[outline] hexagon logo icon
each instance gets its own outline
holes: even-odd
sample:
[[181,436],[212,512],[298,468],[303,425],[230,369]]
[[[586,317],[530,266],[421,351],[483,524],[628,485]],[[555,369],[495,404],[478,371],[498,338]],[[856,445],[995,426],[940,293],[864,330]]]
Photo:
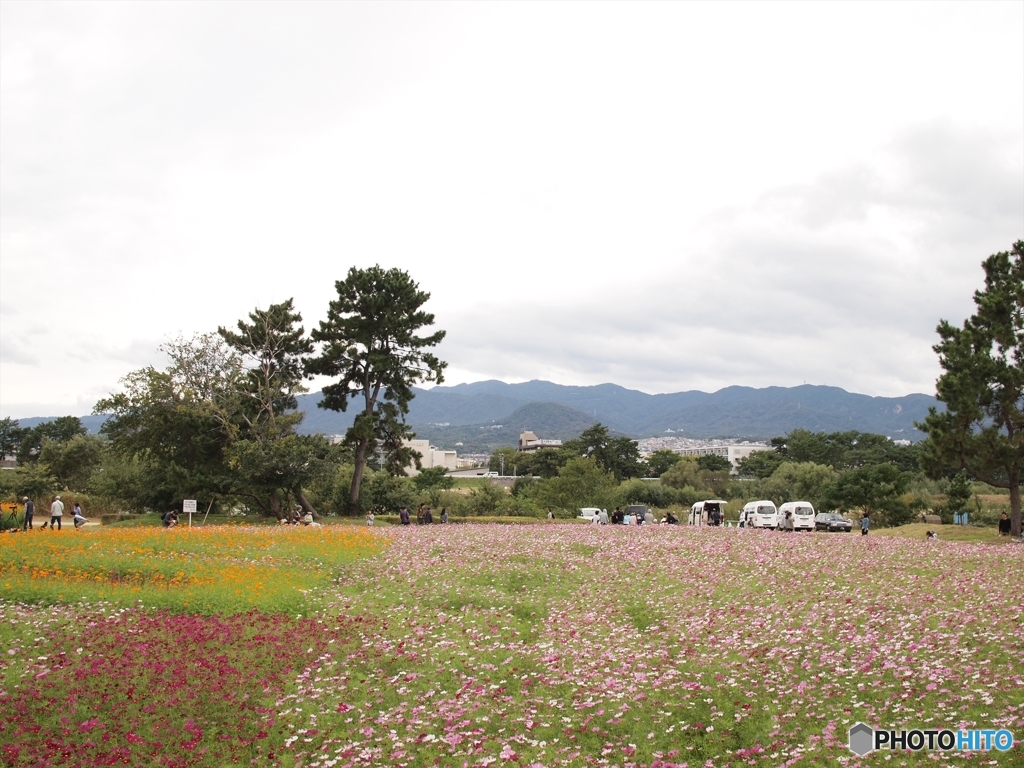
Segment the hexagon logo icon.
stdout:
[[857,755],[863,757],[873,750],[873,728],[867,725],[862,722],[858,722],[848,730],[848,743],[849,749]]

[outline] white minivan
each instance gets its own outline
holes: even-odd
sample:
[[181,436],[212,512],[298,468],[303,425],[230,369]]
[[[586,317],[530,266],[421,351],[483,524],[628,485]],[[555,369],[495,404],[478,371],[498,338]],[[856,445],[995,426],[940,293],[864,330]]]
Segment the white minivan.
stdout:
[[[774,503],[769,500],[760,500],[747,503],[742,510],[745,514],[747,527],[756,528],[766,528],[773,529],[777,527],[780,518],[778,511]],[[812,517],[812,527],[813,525],[813,515]]]
[[793,519],[793,527],[795,531],[804,530],[811,531],[815,531],[815,511],[811,502],[801,501],[784,503],[779,509],[778,518],[778,526],[780,529],[785,528],[785,521],[787,512],[792,513]]
[[711,520],[712,513],[716,511],[720,512],[724,520],[725,506],[728,501],[712,499],[695,503],[691,508],[688,521],[690,525],[709,525],[713,524]]

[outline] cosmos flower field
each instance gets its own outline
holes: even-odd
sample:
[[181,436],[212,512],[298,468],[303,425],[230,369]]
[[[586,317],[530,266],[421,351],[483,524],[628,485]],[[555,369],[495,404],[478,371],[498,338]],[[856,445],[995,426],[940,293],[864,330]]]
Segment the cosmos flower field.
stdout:
[[885,728],[1005,728],[1024,735],[1024,605],[1020,593],[1024,548],[889,538],[678,527],[456,525],[400,528],[244,529],[100,531],[51,537],[18,536],[0,552],[1,676],[0,763],[15,766],[157,765],[162,766],[688,766],[1024,765],[1024,749],[1018,741],[1009,752],[878,752],[859,759],[846,748],[846,728],[858,721]]

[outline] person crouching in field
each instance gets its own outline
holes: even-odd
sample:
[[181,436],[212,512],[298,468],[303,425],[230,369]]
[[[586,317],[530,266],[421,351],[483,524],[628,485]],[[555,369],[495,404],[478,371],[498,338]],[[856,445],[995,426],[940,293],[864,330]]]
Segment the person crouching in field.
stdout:
[[88,520],[84,516],[80,504],[76,502],[73,509],[73,521],[75,529],[81,528]]

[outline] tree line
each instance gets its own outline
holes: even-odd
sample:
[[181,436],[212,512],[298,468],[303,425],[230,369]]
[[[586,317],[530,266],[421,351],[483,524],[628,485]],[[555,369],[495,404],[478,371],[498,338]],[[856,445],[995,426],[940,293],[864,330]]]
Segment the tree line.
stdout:
[[[55,487],[91,492],[126,509],[176,509],[186,497],[232,507],[240,503],[266,514],[280,516],[292,504],[319,515],[305,491],[344,462],[354,469],[347,489],[346,511],[358,511],[367,460],[379,453],[393,474],[420,458],[402,442],[413,435],[404,422],[414,383],[442,381],[445,364],[429,351],[444,338],[444,330],[419,335],[435,318],[422,307],[430,297],[402,270],[376,267],[352,270],[335,285],[337,294],[328,307],[327,318],[307,335],[291,299],[252,312],[233,327],[167,342],[160,348],[170,362],[164,369],[151,366],[130,373],[121,381],[121,390],[97,402],[94,413],[108,415],[99,436],[86,436],[78,419],[70,416],[25,432],[9,419],[5,421],[5,439],[21,461],[17,472],[3,480],[11,492],[39,494]],[[324,436],[298,434],[297,394],[307,391],[303,382],[316,374],[335,379],[324,388],[320,408],[345,411],[352,400],[357,403],[354,422],[340,446],[332,446]],[[63,471],[69,461],[76,469]]]
[[[442,471],[428,471],[413,479],[404,477],[406,467],[420,458],[403,443],[413,435],[405,422],[415,383],[441,383],[446,365],[431,352],[446,332],[429,330],[435,317],[422,309],[429,296],[402,270],[352,268],[336,288],[325,319],[307,335],[291,299],[253,312],[234,326],[163,345],[169,363],[165,368],[147,367],[125,376],[121,390],[96,404],[95,412],[110,415],[98,436],[88,436],[78,420],[69,416],[25,430],[10,418],[0,422],[3,453],[19,457],[18,471],[0,473],[0,493],[39,496],[58,488],[87,491],[128,509],[170,509],[186,497],[278,515],[292,503],[312,512],[358,513],[372,505],[388,512],[398,504],[447,499],[471,512],[538,514],[547,506],[562,510],[636,502],[664,508],[714,496],[809,500],[826,509],[866,509],[891,525],[910,519],[923,508],[940,508],[944,515],[970,496],[972,480],[1007,492],[1014,536],[1021,535],[1020,491],[1024,470],[1024,240],[984,260],[985,286],[974,293],[975,313],[960,325],[940,321],[935,349],[943,371],[935,387],[944,410],[933,409],[919,427],[928,438],[916,446],[899,446],[882,436],[853,432],[825,434],[797,430],[772,440],[772,449],[748,456],[735,479],[721,457],[681,457],[664,450],[642,460],[636,442],[597,424],[558,450],[544,449],[527,455],[507,448],[492,455],[491,468],[521,475],[508,494],[484,487],[466,497],[452,495]],[[299,435],[296,397],[313,374],[331,377],[319,406],[343,411],[356,402],[354,423],[338,446],[319,435]]]

